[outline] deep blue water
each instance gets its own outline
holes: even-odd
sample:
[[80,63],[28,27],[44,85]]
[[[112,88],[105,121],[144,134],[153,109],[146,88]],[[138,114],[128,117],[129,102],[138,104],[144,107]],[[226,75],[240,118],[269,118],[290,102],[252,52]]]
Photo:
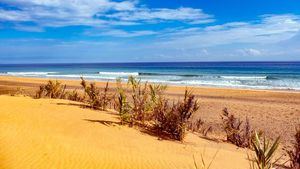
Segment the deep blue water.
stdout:
[[300,90],[300,62],[191,62],[169,63],[163,62],[165,63],[108,63],[68,64],[20,64],[0,65],[0,71],[1,75],[19,76],[26,77],[59,78],[72,79],[78,79],[82,76],[88,79],[101,81],[114,80],[119,77],[125,80],[131,75],[140,78],[144,81],[181,85],[211,86],[216,87],[244,88],[267,89],[283,89]]

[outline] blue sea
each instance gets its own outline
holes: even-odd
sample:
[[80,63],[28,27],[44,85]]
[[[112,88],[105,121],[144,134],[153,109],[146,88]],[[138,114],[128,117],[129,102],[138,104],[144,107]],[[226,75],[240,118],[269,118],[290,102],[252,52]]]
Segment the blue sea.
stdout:
[[142,80],[156,83],[160,83],[189,86],[205,86],[216,87],[237,88],[260,89],[298,90],[300,90],[300,62],[179,62],[159,63],[89,63],[56,64],[0,64],[0,75],[5,76],[34,77],[40,78],[73,79],[78,79],[82,76],[87,79],[98,81],[113,81],[117,78],[122,78],[125,82],[129,76],[134,76]]

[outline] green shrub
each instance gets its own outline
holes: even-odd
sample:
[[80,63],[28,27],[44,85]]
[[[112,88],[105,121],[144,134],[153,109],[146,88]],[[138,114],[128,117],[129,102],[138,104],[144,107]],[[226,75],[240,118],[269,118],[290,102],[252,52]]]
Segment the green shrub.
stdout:
[[[135,125],[146,126],[145,122],[149,122],[152,121],[153,115],[153,111],[159,101],[163,98],[162,95],[167,86],[158,84],[141,83],[141,79],[137,79],[132,76],[128,77],[127,90],[122,87],[121,79],[117,79],[117,97],[115,101],[115,108],[119,113],[122,124],[127,123],[131,125]],[[130,95],[129,99],[127,95]],[[128,91],[128,93],[125,92]]]
[[121,124],[129,123],[131,126],[133,122],[132,116],[132,112],[131,105],[130,107],[128,100],[127,102],[127,97],[125,92],[123,88],[121,83],[121,79],[117,79],[117,98],[115,102],[116,104],[116,109],[119,113],[121,122]]
[[223,126],[224,131],[226,132],[227,140],[228,141],[234,144],[239,147],[248,147],[248,149],[251,145],[251,141],[252,135],[251,127],[248,119],[246,117],[246,122],[244,126],[242,126],[242,122],[243,123],[240,119],[235,117],[233,114],[229,114],[227,108],[225,108],[221,117],[222,118]]
[[145,121],[150,120],[151,116],[151,110],[152,106],[151,106],[149,90],[148,84],[147,82],[143,84],[142,84],[140,79],[138,80],[136,79],[132,76],[130,76],[128,80],[128,84],[131,89],[132,109],[132,117],[133,123],[143,125],[145,124]]
[[76,89],[72,90],[71,92],[67,92],[66,95],[67,99],[70,100],[74,101],[81,102],[84,100],[84,97],[79,93],[78,92]]
[[102,110],[106,110],[107,106],[113,97],[108,94],[109,87],[108,86],[108,82],[107,82],[103,92],[101,92],[99,88],[96,87],[95,83],[86,84],[88,83],[81,77],[81,86],[83,87],[85,94],[89,97],[88,102],[91,108],[96,109]]
[[150,92],[151,102],[154,109],[155,105],[159,103],[163,98],[163,94],[166,89],[167,89],[167,85],[157,84],[150,84],[149,86]]
[[157,105],[154,110],[154,128],[158,133],[160,135],[165,134],[169,136],[174,139],[182,141],[185,135],[186,130],[188,121],[192,115],[193,114],[199,109],[199,105],[194,95],[190,92],[186,90],[185,93],[184,98],[182,101],[178,101],[177,103],[170,104],[167,100],[163,100],[158,104]]
[[[141,83],[141,79],[137,79],[132,76],[128,77],[127,90],[122,87],[121,79],[117,79],[116,84],[117,82],[117,97],[115,101],[115,109],[119,112],[120,118],[122,123],[128,123],[131,125],[135,125],[146,126],[145,122],[151,121],[153,116],[153,111],[157,103],[162,99],[162,95],[166,87],[165,85],[155,84]],[[127,95],[131,96],[129,99]],[[126,95],[126,90],[128,92]]]
[[49,80],[47,84],[45,85],[41,85],[36,93],[36,98],[41,98],[45,96],[46,97],[53,98],[57,98],[64,99],[66,95],[65,91],[66,87],[66,85],[62,85],[61,82],[57,81],[57,80],[55,81]]

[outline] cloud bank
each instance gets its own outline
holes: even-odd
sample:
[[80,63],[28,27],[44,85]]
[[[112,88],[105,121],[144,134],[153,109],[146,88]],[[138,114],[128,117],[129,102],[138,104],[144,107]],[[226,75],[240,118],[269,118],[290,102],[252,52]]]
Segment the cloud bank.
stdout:
[[[51,35],[49,39],[38,37],[1,38],[0,59],[13,58],[17,61],[33,61],[31,60],[50,62],[57,61],[58,58],[66,61],[75,60],[82,63],[87,59],[97,62],[106,61],[195,61],[242,60],[300,60],[300,16],[295,14],[266,14],[259,16],[252,20],[239,20],[222,23],[214,15],[198,8],[187,7],[169,8],[153,8],[134,0],[118,1],[106,0],[0,0],[0,29],[11,30],[18,32],[25,32]],[[66,27],[74,27],[70,31],[77,31],[75,35],[70,35],[69,39],[56,37],[56,30],[60,30]]]
[[6,8],[0,9],[0,20],[17,22],[20,24],[30,22],[42,27],[53,27],[76,26],[80,25],[83,26],[90,26],[94,27],[98,26],[117,25],[130,25],[141,24],[142,21],[150,23],[152,22],[173,21],[191,22],[192,23],[199,22],[207,23],[213,21],[212,16],[204,13],[201,9],[187,8],[181,7],[177,9],[159,8],[149,8],[140,6],[137,1],[124,1],[118,2],[107,0],[33,0],[2,0],[1,2],[7,4]]

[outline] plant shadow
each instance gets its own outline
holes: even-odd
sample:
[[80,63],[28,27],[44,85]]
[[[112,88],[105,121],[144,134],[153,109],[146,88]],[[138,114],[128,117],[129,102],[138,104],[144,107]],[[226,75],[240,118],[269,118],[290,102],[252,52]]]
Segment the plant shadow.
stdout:
[[176,139],[172,138],[170,134],[167,134],[162,132],[158,132],[157,130],[150,127],[140,127],[139,125],[138,129],[141,133],[149,135],[155,137],[157,137],[157,139],[162,141],[165,140],[173,141],[177,141]]
[[105,120],[100,120],[88,119],[84,119],[82,120],[87,121],[93,123],[97,123],[107,126],[121,125],[121,123],[120,122]]
[[[55,103],[58,105],[62,105],[75,106],[85,109],[98,110],[100,109],[94,109],[90,106],[86,104],[82,103]],[[116,115],[116,112],[114,111],[111,110],[113,109],[109,109],[105,110],[101,110],[99,111],[104,111],[108,114]]]
[[58,105],[63,105],[76,106],[82,108],[86,108],[84,109],[89,108],[90,110],[91,107],[85,104],[79,103],[55,103]]
[[[136,124],[134,128],[135,128],[141,132],[141,133],[149,135],[158,138],[158,140],[163,140],[176,141],[176,139],[173,139],[169,134],[157,132],[157,130],[150,127],[146,127],[140,124]],[[110,126],[122,125],[122,123],[118,121],[103,120],[89,119],[82,119],[85,121],[93,123],[98,123],[105,126],[109,127]],[[91,109],[91,107],[90,106],[83,103],[56,103],[54,104],[61,105],[76,106],[85,109]],[[114,112],[108,111],[104,111],[109,114],[116,115],[116,113]],[[218,142],[217,140],[210,139],[203,137],[205,139],[213,141]],[[132,126],[128,125],[130,127],[134,127]]]

